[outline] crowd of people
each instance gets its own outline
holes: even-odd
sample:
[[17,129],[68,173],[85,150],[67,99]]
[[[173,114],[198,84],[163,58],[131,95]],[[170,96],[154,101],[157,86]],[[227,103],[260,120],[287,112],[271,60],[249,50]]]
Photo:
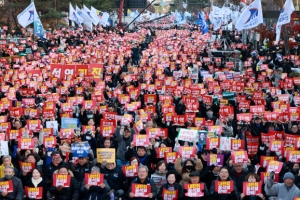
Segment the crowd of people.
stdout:
[[[286,54],[282,43],[269,47],[258,43],[258,50],[253,49],[253,44],[241,44],[241,32],[229,31],[226,36],[232,53],[217,52],[225,47],[220,39],[210,40],[216,32],[202,33],[198,25],[172,26],[166,18],[156,22],[140,24],[133,30],[127,31],[97,27],[91,32],[80,28],[63,28],[47,33],[47,41],[35,38],[24,29],[3,32],[0,47],[1,80],[0,125],[1,132],[0,199],[7,200],[37,199],[80,200],[119,199],[145,199],[172,200],[179,199],[250,200],[267,199],[294,200],[300,198],[300,153],[299,92],[300,78],[297,48]],[[66,120],[75,120],[76,126],[66,127]]]

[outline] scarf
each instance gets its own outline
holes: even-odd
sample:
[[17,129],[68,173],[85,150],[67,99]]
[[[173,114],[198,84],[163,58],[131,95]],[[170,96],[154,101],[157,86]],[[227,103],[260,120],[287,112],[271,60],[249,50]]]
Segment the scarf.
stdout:
[[41,177],[37,179],[31,178],[32,182],[35,187],[37,187],[38,184],[42,182],[43,178],[42,180],[42,177]]

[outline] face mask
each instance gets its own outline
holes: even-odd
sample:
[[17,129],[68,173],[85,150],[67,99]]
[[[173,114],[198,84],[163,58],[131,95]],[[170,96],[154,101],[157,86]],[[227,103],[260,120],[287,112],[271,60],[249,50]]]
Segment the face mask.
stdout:
[[86,136],[86,139],[89,140],[91,139],[91,136]]
[[300,171],[298,170],[300,169],[296,168],[291,169],[294,171],[292,172],[298,173]]
[[191,169],[192,171],[192,166],[186,166],[186,169],[190,171]]
[[79,113],[76,113],[76,117],[79,117]]
[[5,177],[7,180],[11,180],[13,176],[14,175],[5,175]]
[[277,157],[278,156],[282,155],[281,154],[280,150],[279,152],[276,152]]
[[88,120],[89,119],[93,118],[93,115],[87,115]]

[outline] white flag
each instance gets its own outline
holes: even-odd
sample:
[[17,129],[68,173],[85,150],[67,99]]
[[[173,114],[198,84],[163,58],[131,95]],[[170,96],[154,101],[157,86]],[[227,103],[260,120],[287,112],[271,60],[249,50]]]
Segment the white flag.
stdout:
[[292,0],[286,0],[286,1],[283,8],[282,9],[279,16],[278,21],[276,25],[276,42],[278,42],[280,38],[281,26],[285,24],[290,23],[291,17],[291,15],[295,9]]
[[35,6],[33,1],[26,9],[17,16],[18,21],[20,25],[24,28],[30,24],[34,22]]
[[89,10],[84,4],[83,9],[87,16],[88,15],[89,16],[92,21],[92,22],[95,26],[98,25],[98,24],[100,21],[99,17],[93,12],[90,11],[92,10]]
[[187,3],[183,2],[183,8],[187,9],[185,8],[187,8]]
[[81,27],[81,23],[83,23],[83,21],[84,21],[82,17],[78,15],[78,14],[74,9],[71,3],[69,5],[69,20],[71,20],[75,22],[76,22],[76,24],[80,27]]
[[83,18],[83,22],[86,26],[89,31],[92,31],[93,27],[92,21],[89,16],[86,15],[85,12],[83,12],[76,4],[76,11],[79,16]]
[[243,12],[239,17],[237,20],[235,27],[238,30],[248,29],[253,28],[257,26],[261,23],[263,23],[263,17],[261,4],[261,0],[254,0]]

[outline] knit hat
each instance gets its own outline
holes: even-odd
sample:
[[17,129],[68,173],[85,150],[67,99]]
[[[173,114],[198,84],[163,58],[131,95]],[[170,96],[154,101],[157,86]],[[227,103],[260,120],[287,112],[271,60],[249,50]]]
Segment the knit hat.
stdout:
[[193,177],[198,176],[200,177],[200,174],[198,172],[194,171],[190,173],[189,176],[189,177]]
[[295,180],[295,176],[290,172],[288,172],[284,174],[283,180],[287,179],[285,178],[291,178],[294,182]]

